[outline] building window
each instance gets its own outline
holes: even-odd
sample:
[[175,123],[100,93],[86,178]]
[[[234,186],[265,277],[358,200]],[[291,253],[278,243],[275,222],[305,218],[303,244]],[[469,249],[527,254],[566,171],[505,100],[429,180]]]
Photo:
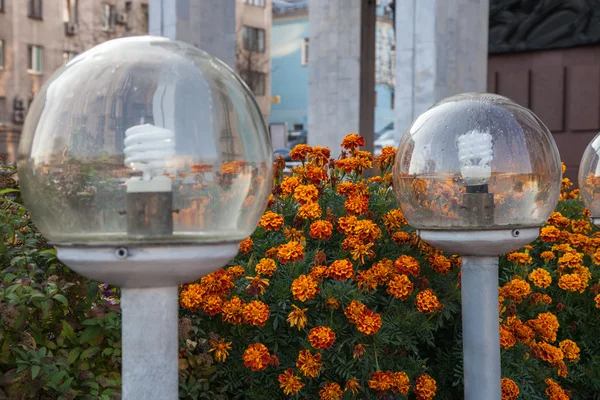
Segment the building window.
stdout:
[[292,128],[294,132],[298,132],[303,130],[304,129],[304,125],[302,124],[293,124],[293,128]]
[[4,97],[0,97],[0,125],[2,125],[6,123],[6,98]]
[[29,5],[28,16],[31,18],[38,19],[42,20],[42,0],[29,0]]
[[64,51],[63,54],[63,63],[65,64],[72,60],[74,58],[79,54],[78,52],[70,51]]
[[309,54],[308,55],[309,47],[309,38],[303,38],[301,44],[301,65],[305,66],[308,64],[308,60]]
[[28,72],[32,73],[41,74],[43,70],[43,49],[41,46],[31,45],[28,48]]
[[64,0],[64,5],[63,16],[64,22],[75,24],[78,22],[78,0]]
[[149,31],[149,11],[148,4],[141,4],[141,12],[142,16],[141,23],[141,32],[147,34]]
[[114,5],[104,3],[102,6],[102,29],[106,31],[110,31],[114,30],[115,26],[115,17],[116,19],[115,9]]
[[266,74],[261,72],[245,70],[241,72],[241,76],[248,86],[252,91],[255,95],[260,96],[265,95],[266,81]]
[[5,51],[4,40],[0,39],[0,69],[3,69],[5,65]]
[[263,29],[243,26],[243,39],[244,49],[252,51],[261,52],[265,52],[265,30]]
[[0,12],[4,12],[4,0],[0,0]]
[[392,110],[395,109],[395,91],[392,87],[392,89],[390,89],[390,93],[391,97],[390,98],[391,104],[391,108]]
[[244,0],[245,5],[246,4],[263,7],[265,6],[265,0]]

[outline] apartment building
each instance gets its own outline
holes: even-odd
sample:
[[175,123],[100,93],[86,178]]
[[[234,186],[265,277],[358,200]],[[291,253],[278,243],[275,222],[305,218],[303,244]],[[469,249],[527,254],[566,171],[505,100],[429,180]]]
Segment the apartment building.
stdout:
[[78,54],[104,41],[122,36],[145,34],[148,30],[148,0],[0,0],[0,153],[7,154],[10,161],[15,161],[17,148],[22,127],[29,105],[44,82],[59,68]]

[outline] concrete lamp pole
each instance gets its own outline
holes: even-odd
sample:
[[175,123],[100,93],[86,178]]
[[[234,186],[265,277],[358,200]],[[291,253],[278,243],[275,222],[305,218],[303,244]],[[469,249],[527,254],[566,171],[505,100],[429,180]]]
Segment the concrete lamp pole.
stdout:
[[104,43],[80,55],[53,76],[36,97],[27,116],[19,151],[19,171],[23,196],[36,225],[44,236],[57,246],[57,257],[72,269],[89,278],[121,287],[122,331],[122,393],[125,400],[176,400],[178,396],[178,285],[196,280],[226,264],[237,255],[239,243],[252,234],[267,204],[272,182],[272,156],[267,129],[256,101],[247,86],[224,63],[191,45],[159,37],[148,36],[118,39]]
[[402,210],[409,223],[416,228],[421,239],[438,249],[462,256],[461,283],[465,400],[499,400],[501,396],[501,377],[498,292],[498,256],[522,247],[537,238],[541,227],[557,204],[561,180],[561,167],[558,151],[551,134],[532,112],[501,96],[484,93],[466,93],[444,99],[419,116],[405,133],[399,146],[394,169],[394,187]]

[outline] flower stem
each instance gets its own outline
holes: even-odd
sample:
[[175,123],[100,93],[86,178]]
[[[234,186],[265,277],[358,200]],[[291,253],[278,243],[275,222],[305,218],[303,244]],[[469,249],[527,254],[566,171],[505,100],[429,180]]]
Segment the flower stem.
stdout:
[[373,337],[373,346],[374,354],[376,369],[378,371],[380,370],[379,363],[378,365],[377,349],[375,337]]

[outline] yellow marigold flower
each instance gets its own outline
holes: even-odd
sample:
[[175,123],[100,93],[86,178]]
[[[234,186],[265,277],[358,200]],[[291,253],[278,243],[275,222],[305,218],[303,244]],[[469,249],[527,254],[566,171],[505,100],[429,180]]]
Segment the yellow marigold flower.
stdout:
[[416,277],[420,274],[420,269],[418,261],[414,258],[410,256],[406,255],[402,255],[394,262],[395,272]]
[[248,238],[241,242],[239,246],[240,251],[245,254],[247,254],[251,252],[253,247],[253,242],[251,238],[249,236]]
[[269,317],[269,306],[261,301],[255,300],[247,304],[244,309],[243,314],[244,318],[244,322],[252,326],[264,326]]
[[370,310],[366,310],[361,316],[358,320],[356,326],[357,330],[365,335],[374,335],[378,332],[382,325],[381,315]]
[[542,340],[549,342],[554,342],[556,339],[556,334],[560,325],[556,316],[549,312],[544,312],[546,313],[541,313],[534,319],[528,321],[527,324],[533,328]]
[[328,276],[336,280],[345,280],[350,278],[354,275],[354,271],[352,263],[349,260],[346,259],[342,260],[337,260],[332,263],[328,270]]
[[369,196],[362,195],[362,196],[355,195],[347,199],[344,204],[346,211],[349,215],[360,215],[364,214],[368,211],[369,205]]
[[527,265],[532,263],[532,258],[529,254],[518,252],[514,252],[507,255],[507,259],[512,262],[519,265]]
[[599,265],[600,265],[600,250],[597,250],[593,255],[593,260],[594,264]]
[[568,239],[569,243],[576,248],[583,248],[589,245],[589,238],[585,235],[579,234],[569,234]]
[[295,299],[303,302],[309,299],[314,299],[317,292],[319,292],[318,286],[318,282],[309,275],[301,275],[293,281],[291,287],[291,291]]
[[545,251],[540,254],[540,258],[544,260],[547,264],[548,261],[556,258],[555,254],[551,251]]
[[566,291],[576,292],[583,293],[587,286],[587,282],[577,273],[567,274],[562,275],[559,279],[558,286],[562,289]]
[[559,384],[550,378],[547,378],[545,381],[547,387],[545,391],[546,396],[551,400],[569,400],[570,397],[565,390],[560,387]]
[[327,240],[331,238],[332,234],[333,226],[330,221],[322,220],[318,220],[313,222],[310,226],[310,230],[309,234],[312,238],[319,239],[323,239]]
[[322,400],[342,400],[343,392],[339,384],[334,382],[326,382],[323,388],[319,391],[319,395]]
[[594,299],[595,305],[596,308],[600,308],[600,294],[599,294],[597,295],[596,295]]
[[541,229],[540,233],[540,237],[543,242],[555,242],[559,240],[560,230],[553,226],[546,226]]
[[245,271],[244,268],[239,265],[234,265],[236,266],[232,266],[228,267],[226,271],[228,275],[229,275],[235,278],[239,277],[244,274]]
[[581,219],[583,220],[573,220],[571,223],[571,229],[573,233],[577,233],[586,235],[590,233],[591,231],[591,226],[589,220],[585,220]]
[[282,216],[278,214],[271,211],[267,211],[261,218],[258,224],[258,226],[263,228],[267,230],[275,231],[280,229],[284,224],[284,220]]
[[530,298],[530,304],[534,305],[543,304],[552,304],[552,298],[547,294],[537,293],[533,293]]
[[295,188],[294,193],[294,198],[298,203],[303,204],[315,202],[318,198],[318,191],[316,187],[311,184],[306,185],[299,185]]
[[376,371],[375,373],[371,374],[370,378],[368,382],[369,388],[373,389],[377,391],[385,391],[391,388],[392,382],[392,376],[391,372]]
[[429,313],[437,311],[443,307],[438,300],[438,299],[434,292],[430,289],[426,289],[417,294],[415,302],[418,310],[423,313]]
[[313,150],[312,147],[306,144],[297,144],[290,152],[290,157],[294,160],[302,160],[306,159],[307,155]]
[[268,279],[263,278],[258,275],[254,277],[250,276],[246,277],[249,282],[246,288],[247,293],[252,296],[261,295],[265,293],[267,288],[270,284]]
[[308,350],[300,350],[298,358],[296,365],[305,376],[309,378],[314,378],[318,376],[323,363],[322,364],[321,357],[322,357],[320,353],[313,354]]
[[354,150],[358,148],[358,147],[365,146],[365,138],[356,133],[353,133],[348,135],[344,137],[341,144],[342,148],[346,149],[347,150]]
[[553,365],[557,364],[558,362],[563,360],[564,355],[561,349],[550,344],[543,342],[535,342],[535,341],[531,344],[531,348],[535,356],[544,360]]
[[414,391],[417,396],[417,400],[430,400],[434,398],[436,394],[437,390],[437,385],[435,380],[430,376],[426,374],[421,374],[415,381],[415,386]]
[[280,185],[282,193],[285,196],[291,195],[295,190],[297,186],[301,183],[299,178],[293,176],[291,177],[285,177],[282,181]]
[[304,385],[300,380],[300,377],[293,374],[293,370],[290,368],[283,373],[279,375],[278,379],[280,383],[280,387],[283,391],[285,395],[294,395],[300,391]]
[[311,268],[310,277],[311,277],[315,280],[319,281],[323,279],[324,278],[328,277],[328,267],[323,265],[316,265]]
[[248,348],[244,351],[243,356],[244,365],[254,371],[258,371],[266,369],[271,359],[269,352],[266,346],[261,343],[256,343],[254,344],[250,344]]
[[335,340],[336,336],[331,328],[324,326],[318,326],[311,329],[308,337],[310,344],[316,349],[325,349],[330,348],[333,344]]
[[561,162],[562,173],[564,174],[565,173],[567,168],[566,169],[566,164],[563,162]]
[[449,259],[443,255],[435,253],[429,256],[428,260],[432,268],[437,272],[443,275],[447,274],[451,269],[451,263]]
[[245,301],[234,295],[229,301],[224,302],[222,308],[221,312],[223,321],[236,325],[240,325],[243,321],[243,317],[244,309],[246,304]]
[[572,253],[567,253],[558,259],[558,266],[562,267],[566,267],[573,268],[578,266],[582,264],[583,260],[583,254],[574,252]]
[[358,388],[359,390],[360,386],[356,377],[353,377],[348,380],[347,381],[344,389],[344,393],[350,391],[352,395],[354,395],[358,393]]
[[214,352],[214,357],[217,362],[224,362],[229,354],[228,351],[232,349],[232,342],[225,342],[223,337],[217,342],[213,340],[209,340],[210,348],[209,352]]
[[531,291],[531,287],[526,281],[519,278],[520,279],[514,279],[508,282],[504,285],[500,291],[503,296],[510,299],[517,304],[521,303],[524,298],[530,295]]
[[304,256],[304,247],[300,243],[293,241],[288,242],[279,246],[277,254],[279,261],[283,264],[300,260],[303,260]]
[[554,251],[556,251],[560,253],[564,253],[573,252],[574,250],[571,246],[571,245],[567,243],[562,243],[564,244],[559,244],[553,245],[551,250]]
[[537,268],[529,274],[528,279],[536,286],[540,288],[545,288],[549,287],[552,281],[551,274],[550,276],[549,272],[541,268]]
[[[393,393],[400,393],[406,395],[410,388],[410,382],[408,377],[405,372],[395,372],[391,374],[391,383],[390,387]],[[434,383],[435,385],[435,380]]]
[[501,400],[515,400],[518,396],[520,391],[518,387],[514,381],[508,378],[502,378],[501,383],[501,391],[502,395]]
[[262,258],[258,263],[255,268],[255,269],[258,274],[265,275],[271,277],[273,276],[273,274],[277,269],[276,263],[273,259],[269,258]]
[[356,324],[358,321],[367,310],[367,308],[364,304],[357,300],[353,300],[345,309],[344,312],[351,324]]
[[500,327],[500,344],[502,348],[507,349],[515,345],[516,343],[516,339],[511,330],[502,324]]
[[414,285],[405,274],[398,274],[393,276],[393,277],[388,283],[387,293],[392,294],[395,298],[400,299],[404,301],[408,298],[414,289]]
[[326,301],[326,307],[330,308],[330,309],[334,310],[339,308],[341,304],[340,303],[335,297],[328,297]]
[[304,219],[316,219],[322,217],[322,211],[320,205],[316,202],[311,203],[307,203],[300,206],[298,210],[297,217]]
[[306,325],[308,320],[306,314],[307,309],[301,309],[292,303],[293,310],[288,314],[287,322],[290,324],[290,327],[297,327],[298,330],[302,330]]
[[570,361],[576,361],[580,356],[580,349],[576,343],[571,340],[567,339],[559,342],[559,346],[563,353],[565,358]]

